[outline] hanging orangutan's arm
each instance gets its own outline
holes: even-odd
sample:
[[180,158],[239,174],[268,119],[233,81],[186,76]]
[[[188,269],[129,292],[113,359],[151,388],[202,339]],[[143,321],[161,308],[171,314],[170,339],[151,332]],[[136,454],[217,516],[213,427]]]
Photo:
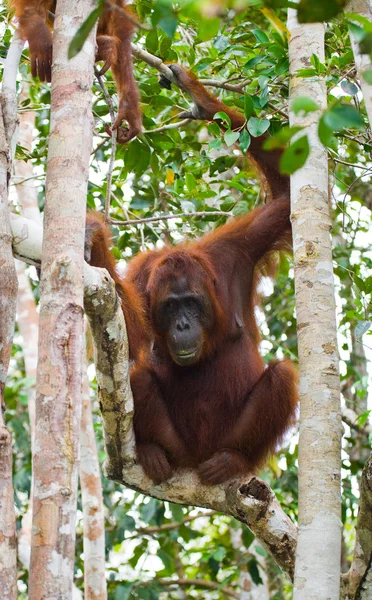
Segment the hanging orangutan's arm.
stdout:
[[[223,112],[227,114],[231,121],[231,128],[234,130],[239,130],[244,128],[246,120],[243,114],[227,106],[217,98],[208,92],[201,82],[191,72],[187,71],[177,64],[173,64],[169,66],[177,80],[179,87],[184,91],[189,94],[193,102],[192,110],[180,113],[179,118],[186,118],[210,121],[214,120],[222,126],[221,120],[213,118],[217,112]],[[251,137],[251,141],[248,154],[262,175],[269,188],[270,196],[273,198],[285,196],[289,196],[289,177],[279,172],[279,163],[281,155],[281,150],[276,150],[268,151],[263,149],[263,145],[268,137],[266,134],[258,137]]]

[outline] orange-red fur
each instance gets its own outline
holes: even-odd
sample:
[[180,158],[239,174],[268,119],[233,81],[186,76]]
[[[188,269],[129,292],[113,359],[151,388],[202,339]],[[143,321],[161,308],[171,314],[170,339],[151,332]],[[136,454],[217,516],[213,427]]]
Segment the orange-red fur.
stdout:
[[[291,230],[288,180],[278,173],[278,154],[262,151],[263,138],[254,139],[250,151],[266,178],[272,197],[272,202],[226,224],[195,242],[140,254],[130,262],[124,282],[113,275],[124,296],[126,284],[142,298],[141,315],[145,305],[147,313],[147,328],[153,340],[153,348],[144,346],[138,354],[130,376],[135,405],[134,423],[139,461],[148,475],[157,483],[169,478],[175,468],[183,466],[197,468],[204,483],[216,484],[257,469],[275,449],[293,420],[297,401],[297,381],[296,370],[290,361],[274,361],[265,368],[259,349],[260,336],[254,313],[257,296],[257,286],[263,269],[270,264],[273,252],[289,248]],[[199,363],[181,367],[171,359],[163,333],[156,328],[156,316],[171,284],[178,277],[185,278],[191,293],[197,292],[208,302],[213,314],[213,320],[204,331],[203,352]],[[187,74],[181,85],[198,102],[199,118],[212,118],[216,112],[223,111],[229,115],[235,128],[244,122],[244,117],[231,110],[209,94],[200,83]],[[113,258],[107,253],[107,239],[104,234],[93,242],[92,263],[114,270]],[[134,308],[133,303],[123,307],[127,319]],[[100,241],[99,260],[94,260],[95,244]]]
[[[124,119],[128,122],[128,127],[120,127],[118,134],[118,140],[124,143],[136,136],[141,131],[142,121],[141,112],[139,106],[139,95],[133,72],[131,49],[131,39],[134,27],[132,23],[126,16],[131,9],[126,6],[126,0],[114,0],[115,5],[121,10],[105,9],[98,22],[97,39],[98,50],[96,60],[104,62],[101,75],[111,67],[117,86],[119,101],[118,114],[112,129],[118,129]],[[57,0],[11,0],[11,4],[19,21],[20,32],[24,39],[28,41],[30,50],[32,75],[39,77],[40,81],[51,81],[52,51],[52,21],[50,13],[54,14]]]

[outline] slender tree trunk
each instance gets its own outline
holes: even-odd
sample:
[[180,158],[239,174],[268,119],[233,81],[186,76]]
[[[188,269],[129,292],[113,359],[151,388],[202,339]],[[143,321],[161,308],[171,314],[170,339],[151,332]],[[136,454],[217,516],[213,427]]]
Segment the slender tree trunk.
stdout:
[[[360,84],[362,91],[368,117],[371,128],[372,128],[372,85],[364,79],[363,74],[366,71],[372,71],[372,62],[370,54],[361,54],[358,41],[350,30],[350,37],[356,66],[360,80]],[[356,13],[372,22],[372,0],[350,0],[346,7],[345,13]]]
[[[304,167],[291,177],[292,224],[293,228],[297,321],[299,356],[300,384],[299,493],[299,531],[296,557],[294,600],[339,600],[341,537],[340,503],[341,435],[339,364],[335,310],[334,285],[330,229],[331,225],[328,197],[327,155],[317,136],[319,112],[301,116],[290,114],[291,125],[305,125],[311,148],[310,155]],[[288,15],[290,71],[290,104],[296,97],[309,96],[324,109],[326,105],[326,82],[320,78],[296,78],[296,71],[309,65],[313,53],[324,63],[324,24],[298,25],[295,9],[289,9]]]
[[91,402],[87,375],[85,371],[83,382],[82,407],[82,418],[80,440],[81,455],[80,474],[84,520],[84,592],[85,600],[107,600],[107,594],[105,572],[105,536],[104,523],[103,500],[101,479],[93,423]]
[[4,70],[0,100],[0,283],[1,287],[0,300],[0,584],[1,596],[3,600],[17,600],[17,578],[16,529],[12,475],[12,443],[11,436],[6,427],[3,416],[5,410],[4,393],[11,352],[13,338],[16,308],[17,289],[18,285],[12,249],[12,236],[9,219],[8,198],[8,187],[12,158],[12,149],[17,120],[16,85],[16,75],[21,49],[18,43],[11,46]]
[[67,0],[58,0],[54,28],[50,137],[47,164],[46,200],[42,260],[39,349],[37,381],[33,500],[33,518],[29,591],[29,600],[62,600],[71,598],[74,564],[78,459],[81,407],[81,387],[83,344],[83,282],[85,214],[89,161],[92,139],[91,93],[95,45],[95,30],[91,31],[82,51],[70,62],[67,57],[68,46],[77,29],[95,6],[94,0],[81,0],[78,4]]

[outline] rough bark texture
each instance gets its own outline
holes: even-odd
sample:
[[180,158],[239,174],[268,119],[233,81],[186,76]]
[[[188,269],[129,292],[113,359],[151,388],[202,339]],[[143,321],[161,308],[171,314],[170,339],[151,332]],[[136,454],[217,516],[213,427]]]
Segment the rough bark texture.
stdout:
[[10,226],[8,203],[8,186],[11,168],[13,140],[17,122],[16,83],[16,74],[20,55],[18,43],[12,42],[5,65],[0,100],[0,280],[1,284],[0,305],[0,583],[1,597],[5,600],[16,600],[17,596],[16,543],[16,530],[12,478],[12,440],[3,420],[4,400],[4,392],[12,345],[15,319],[17,290],[18,285],[12,249],[12,234]]
[[[306,165],[291,177],[291,191],[297,322],[299,354],[300,388],[299,487],[299,529],[296,562],[294,600],[338,600],[340,583],[341,534],[340,504],[341,433],[339,365],[335,311],[334,285],[330,229],[331,225],[328,197],[327,153],[316,136],[319,112],[305,115],[290,114],[290,124],[305,126],[311,149]],[[326,82],[319,78],[296,78],[296,71],[308,67],[313,53],[324,63],[324,26],[320,24],[298,25],[295,9],[289,9],[288,24],[290,35],[290,104],[296,97],[307,96],[316,101],[323,109],[326,105]]]
[[[355,63],[360,79],[360,84],[362,91],[370,126],[372,127],[372,85],[367,83],[363,76],[363,72],[367,71],[372,71],[372,61],[369,54],[360,54],[359,44],[350,30],[350,35],[351,43],[354,55]],[[348,13],[355,13],[360,15],[372,22],[372,4],[371,0],[350,0],[346,7],[345,12]]]
[[78,459],[81,407],[81,384],[83,347],[83,263],[86,195],[89,161],[92,138],[91,92],[95,46],[95,30],[91,31],[82,51],[70,62],[67,57],[68,46],[77,29],[95,6],[94,0],[82,0],[78,3],[72,3],[68,0],[58,0],[54,29],[50,132],[47,165],[46,199],[42,261],[39,349],[37,376],[36,419],[34,453],[33,518],[29,588],[29,600],[70,598],[72,593],[73,570],[74,564]]
[[87,376],[84,372],[82,402],[82,417],[80,439],[80,450],[81,454],[80,467],[80,476],[84,522],[84,600],[107,600],[107,590],[105,572],[105,538],[103,500],[101,478],[93,424],[91,402]]

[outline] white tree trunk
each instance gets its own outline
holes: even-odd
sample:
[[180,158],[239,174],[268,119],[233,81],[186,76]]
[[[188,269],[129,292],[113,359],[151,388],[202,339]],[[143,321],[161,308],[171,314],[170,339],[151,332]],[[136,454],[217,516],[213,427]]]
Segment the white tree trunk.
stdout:
[[95,46],[95,30],[91,31],[82,51],[70,62],[67,57],[69,44],[77,29],[95,6],[94,0],[81,0],[77,3],[66,0],[58,0],[54,26],[53,59],[50,132],[47,165],[46,199],[42,256],[39,349],[37,376],[36,419],[34,453],[33,518],[29,588],[29,600],[58,600],[71,598],[74,566],[79,437],[81,410],[81,384],[83,349],[83,280],[85,215],[89,160],[92,142],[92,87]]
[[[370,126],[372,129],[372,85],[368,83],[363,77],[363,72],[367,71],[372,71],[372,63],[371,56],[367,54],[360,54],[359,45],[354,35],[350,32],[351,43],[354,55],[355,63],[359,77],[362,91]],[[345,12],[348,13],[355,13],[360,15],[372,22],[372,0],[350,0],[346,7]]]
[[[331,240],[330,232],[331,224],[328,197],[328,181],[327,154],[317,136],[318,112],[301,116],[290,113],[290,124],[305,126],[311,149],[307,163],[291,177],[291,191],[297,322],[299,353],[300,387],[299,491],[299,531],[296,558],[294,600],[339,600],[341,543],[340,496],[341,440],[340,389]],[[303,96],[311,97],[323,110],[326,106],[326,82],[320,78],[296,78],[296,71],[308,67],[313,53],[324,63],[324,24],[298,25],[295,9],[290,9],[288,14],[290,73],[290,104],[296,98]]]
[[12,443],[11,436],[7,429],[3,418],[4,402],[4,392],[12,346],[16,309],[17,289],[18,285],[12,249],[12,235],[9,218],[8,197],[8,187],[17,121],[16,76],[22,46],[17,38],[11,43],[5,64],[2,83],[2,92],[0,98],[0,285],[1,289],[0,298],[0,584],[1,596],[3,600],[17,600],[17,576],[16,529],[12,475]]
[[80,476],[84,522],[84,590],[85,600],[107,600],[107,591],[105,571],[105,535],[104,522],[103,499],[101,479],[95,436],[93,425],[92,410],[87,374],[85,369],[83,380],[82,413],[80,440],[81,457],[80,468]]

